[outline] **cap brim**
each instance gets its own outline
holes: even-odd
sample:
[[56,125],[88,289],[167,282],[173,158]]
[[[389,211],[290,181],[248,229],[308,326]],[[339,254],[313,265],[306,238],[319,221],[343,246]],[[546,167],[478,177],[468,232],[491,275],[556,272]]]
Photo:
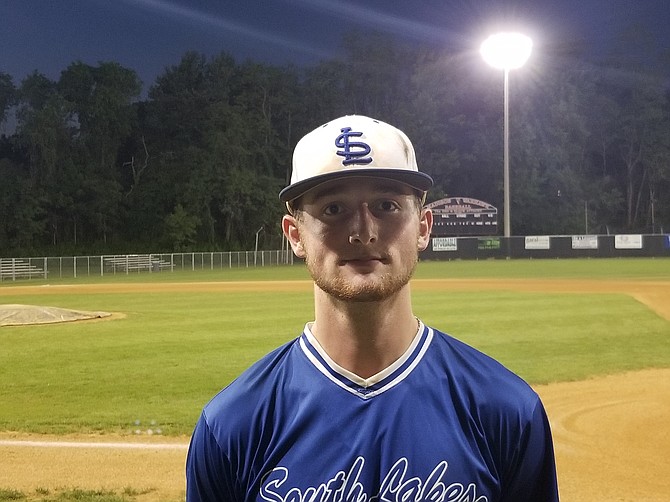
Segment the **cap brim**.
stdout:
[[326,182],[342,178],[355,177],[366,177],[384,179],[388,179],[400,182],[418,190],[424,192],[431,188],[433,184],[433,179],[426,173],[401,169],[381,168],[378,167],[374,168],[358,168],[322,174],[293,184],[285,188],[280,192],[279,197],[280,201],[285,203],[294,200],[313,188]]

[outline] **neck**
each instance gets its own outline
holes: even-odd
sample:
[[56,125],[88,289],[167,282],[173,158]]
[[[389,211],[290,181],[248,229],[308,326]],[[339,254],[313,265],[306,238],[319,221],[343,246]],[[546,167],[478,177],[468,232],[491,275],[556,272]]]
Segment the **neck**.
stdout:
[[390,298],[374,302],[343,302],[332,297],[315,287],[316,307],[312,332],[328,355],[339,365],[363,378],[368,378],[380,372],[399,358],[407,349],[417,333],[418,323],[412,312],[409,285],[406,286]]

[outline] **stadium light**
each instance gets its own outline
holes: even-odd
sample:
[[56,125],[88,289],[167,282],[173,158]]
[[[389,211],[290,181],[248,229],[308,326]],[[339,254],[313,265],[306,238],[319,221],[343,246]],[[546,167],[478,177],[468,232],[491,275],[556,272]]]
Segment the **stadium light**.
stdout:
[[495,68],[504,70],[504,237],[509,238],[511,233],[509,170],[509,71],[523,66],[530,56],[533,44],[531,38],[519,33],[505,32],[492,35],[481,44],[480,52],[485,62]]

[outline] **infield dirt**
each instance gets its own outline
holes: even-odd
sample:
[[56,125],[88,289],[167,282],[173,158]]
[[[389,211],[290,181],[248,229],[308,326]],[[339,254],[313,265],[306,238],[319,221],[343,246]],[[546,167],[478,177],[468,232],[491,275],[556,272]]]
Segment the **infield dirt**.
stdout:
[[[670,369],[651,369],[642,371],[601,377],[579,382],[558,383],[534,387],[545,403],[554,435],[562,502],[599,502],[622,501],[668,502],[670,494]],[[67,488],[123,490],[129,486],[142,502],[184,500],[184,465],[188,438],[111,436],[47,436],[0,432],[0,488],[20,490],[26,493]],[[635,281],[513,280],[498,281],[480,280],[416,280],[414,289],[446,288],[457,289],[497,289],[558,292],[612,292],[629,294],[670,321],[670,283],[658,281]],[[231,290],[235,288],[251,290],[253,283],[201,283],[175,286],[182,290]],[[115,284],[111,285],[83,286],[86,291],[95,288],[138,291],[142,286],[148,291],[166,290],[171,285],[161,284],[134,285]],[[28,293],[31,287],[36,293],[57,292],[58,287],[20,286],[7,289],[15,293]],[[295,288],[311,287],[303,283],[296,283]],[[269,288],[267,282],[255,287]]]

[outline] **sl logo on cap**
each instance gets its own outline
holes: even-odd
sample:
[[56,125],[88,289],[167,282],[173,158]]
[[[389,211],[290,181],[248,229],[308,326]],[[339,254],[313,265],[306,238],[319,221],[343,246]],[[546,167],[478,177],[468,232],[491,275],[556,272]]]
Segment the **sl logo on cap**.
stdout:
[[372,151],[369,145],[363,142],[350,141],[350,137],[359,137],[364,134],[361,132],[352,132],[350,127],[345,127],[340,130],[342,134],[337,137],[335,141],[335,146],[341,149],[336,152],[339,156],[345,157],[342,163],[343,165],[360,164],[369,164],[374,159],[366,156]]

